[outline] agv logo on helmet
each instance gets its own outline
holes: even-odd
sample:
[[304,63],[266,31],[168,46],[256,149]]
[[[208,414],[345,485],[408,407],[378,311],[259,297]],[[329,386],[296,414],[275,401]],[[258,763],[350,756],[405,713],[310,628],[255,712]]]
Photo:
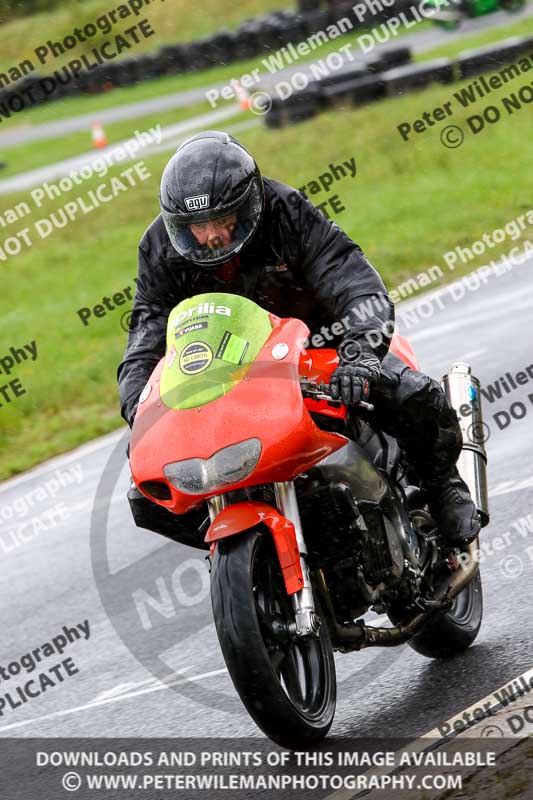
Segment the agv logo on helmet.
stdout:
[[209,195],[206,194],[193,197],[185,198],[185,202],[187,210],[192,211],[196,211],[209,208]]

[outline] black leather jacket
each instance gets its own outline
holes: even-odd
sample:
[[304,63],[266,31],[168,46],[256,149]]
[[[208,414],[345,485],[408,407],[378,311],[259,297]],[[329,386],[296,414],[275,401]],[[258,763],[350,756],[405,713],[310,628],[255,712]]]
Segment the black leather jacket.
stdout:
[[[172,308],[185,298],[201,293],[219,291],[247,296],[269,311],[281,317],[295,317],[304,320],[311,331],[310,346],[337,347],[347,330],[363,339],[368,332],[391,328],[386,324],[394,320],[394,309],[381,278],[360,249],[335,223],[330,221],[300,192],[275,180],[265,178],[266,206],[260,230],[235,261],[234,275],[228,265],[207,269],[199,267],[183,259],[172,247],[160,215],[155,219],[140,241],[138,279],[127,347],[118,371],[122,416],[132,425],[139,397],[152,371],[165,352],[167,319]],[[386,334],[371,347],[381,360],[388,351],[389,339]]]

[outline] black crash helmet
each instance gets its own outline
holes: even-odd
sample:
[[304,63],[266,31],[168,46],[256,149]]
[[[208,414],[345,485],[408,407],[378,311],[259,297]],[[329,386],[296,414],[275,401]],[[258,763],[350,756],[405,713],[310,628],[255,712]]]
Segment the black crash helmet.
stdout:
[[[207,267],[231,260],[252,238],[259,228],[264,206],[264,187],[260,171],[254,159],[238,141],[228,134],[216,131],[207,131],[194,136],[183,143],[168,163],[162,175],[160,194],[160,202],[162,217],[172,245],[179,254],[189,261]],[[232,221],[231,241],[227,243],[218,242],[216,247],[201,244],[190,227],[228,218]]]

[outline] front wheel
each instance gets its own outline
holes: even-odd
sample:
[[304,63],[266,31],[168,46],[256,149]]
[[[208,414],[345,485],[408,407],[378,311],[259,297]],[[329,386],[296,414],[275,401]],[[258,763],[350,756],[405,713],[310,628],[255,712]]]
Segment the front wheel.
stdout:
[[295,620],[291,600],[287,594],[271,532],[258,528],[217,543],[211,574],[211,593],[214,619],[222,652],[235,688],[252,718],[268,737],[283,747],[298,748],[316,743],[325,737],[333,721],[336,701],[336,679],[333,652],[326,624],[321,624],[319,637],[303,639],[289,634],[287,626]]
[[446,613],[437,612],[408,642],[413,649],[420,654],[431,658],[449,658],[464,651],[473,643],[480,629],[483,612],[483,601],[481,577],[479,570],[463,590],[455,597],[451,608]]

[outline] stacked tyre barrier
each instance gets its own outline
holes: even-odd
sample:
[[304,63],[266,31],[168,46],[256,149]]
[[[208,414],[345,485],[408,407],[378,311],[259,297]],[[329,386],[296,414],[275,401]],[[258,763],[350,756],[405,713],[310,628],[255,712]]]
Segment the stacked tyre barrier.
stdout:
[[355,63],[348,62],[347,67],[313,82],[305,89],[295,93],[285,100],[274,97],[269,111],[265,116],[265,124],[271,128],[278,128],[284,125],[304,121],[333,106],[350,102],[360,105],[378,100],[385,96],[385,86],[383,80],[383,74],[402,65],[411,65],[411,50],[405,46],[387,50],[380,56],[366,62]]
[[[258,56],[267,55],[288,44],[296,44],[332,24],[343,17],[349,17],[354,29],[363,27],[354,16],[351,2],[339,5],[334,12],[330,9],[321,9],[318,0],[302,0],[302,12],[285,10],[274,12],[244,21],[235,32],[222,30],[209,37],[192,42],[163,46],[156,53],[126,58],[104,64],[64,82],[51,76],[44,76],[34,73],[5,90],[0,90],[0,104],[30,85],[36,87],[34,106],[76,95],[95,94],[129,86],[166,76],[199,71],[221,64],[228,64]],[[394,4],[383,10],[383,20],[393,15],[405,4],[409,4],[413,0],[396,0]],[[381,16],[373,16],[377,21],[381,20]]]
[[[244,21],[235,32],[222,30],[209,37],[191,42],[164,46],[152,54],[140,55],[106,63],[69,80],[33,73],[7,89],[0,89],[0,104],[8,102],[22,90],[32,86],[35,105],[83,94],[96,94],[166,76],[200,71],[217,65],[234,63],[244,59],[267,55],[286,45],[298,43],[346,17],[351,21],[353,31],[364,27],[354,15],[352,0],[340,3],[333,9],[322,9],[316,0],[300,0],[300,11],[277,11]],[[292,103],[294,107],[286,116],[292,120],[306,119],[331,103],[351,97],[358,103],[378,99],[391,91],[367,75],[361,75],[358,67],[351,76],[344,71],[337,81],[311,86],[296,96]],[[453,64],[454,79],[476,75],[513,60],[530,39],[515,38],[499,44],[464,53]],[[410,59],[406,55],[407,48],[399,47],[386,52],[364,68],[373,75],[382,77],[389,70],[403,66]],[[448,73],[435,65],[435,73],[421,71],[415,75],[406,70],[395,76],[392,85],[427,86],[433,73],[438,81]],[[382,22],[411,7],[412,0],[397,0],[372,18],[376,22]],[[276,127],[283,115],[274,99],[268,126]]]
[[460,72],[460,77],[465,79],[489,71],[493,71],[503,64],[511,62],[530,52],[533,44],[533,37],[512,37],[496,45],[490,45],[472,50],[463,51],[457,61]]
[[[305,38],[309,33],[304,15],[289,11],[279,11],[244,21],[234,33],[223,29],[210,37],[187,43],[163,46],[156,53],[127,58],[101,65],[74,78],[64,82],[52,76],[44,76],[34,73],[6,90],[0,90],[0,103],[28,87],[31,78],[32,85],[42,84],[46,89],[37,88],[34,106],[75,95],[103,93],[114,88],[125,87],[166,76],[200,71],[221,64],[227,64],[267,54],[288,44],[298,42]],[[314,18],[314,23],[324,27],[329,23],[330,14],[326,12]]]
[[402,47],[387,50],[373,60],[361,64],[349,63],[347,69],[312,82],[306,89],[293,94],[284,101],[272,96],[272,107],[265,116],[265,125],[270,128],[277,128],[309,119],[322,111],[340,104],[350,104],[357,107],[388,97],[396,97],[421,90],[435,83],[448,84],[494,70],[533,52],[533,36],[510,38],[497,44],[466,51],[453,60],[442,58],[426,62],[412,63],[410,48]]
[[441,58],[423,63],[399,67],[385,72],[382,76],[385,97],[398,96],[417,90],[425,88],[432,83],[451,83],[454,79],[454,63],[445,58]]

